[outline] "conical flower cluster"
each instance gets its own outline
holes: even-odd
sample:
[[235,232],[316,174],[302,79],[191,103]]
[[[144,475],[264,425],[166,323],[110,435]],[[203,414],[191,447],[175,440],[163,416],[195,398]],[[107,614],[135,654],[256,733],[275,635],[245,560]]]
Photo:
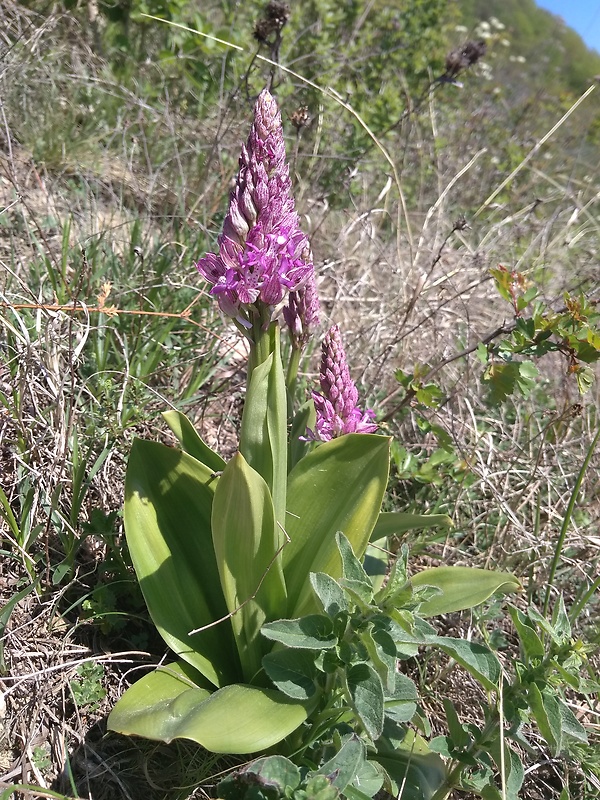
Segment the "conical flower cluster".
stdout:
[[283,309],[283,315],[290,332],[293,345],[297,350],[303,350],[319,324],[320,306],[314,271],[302,287],[296,291],[290,292],[287,305]]
[[267,90],[263,90],[257,99],[251,131],[246,145],[242,147],[236,184],[230,198],[230,205],[218,243],[218,254],[209,253],[197,263],[198,270],[213,287],[210,293],[216,296],[223,312],[247,326],[251,315],[248,307],[260,304],[270,308],[272,317],[280,310],[289,292],[299,290],[313,273],[312,257],[308,240],[301,230],[292,195],[280,113],[275,100]]
[[328,332],[323,340],[320,374],[320,383],[322,394],[313,391],[312,395],[316,412],[316,422],[314,431],[308,431],[308,438],[319,441],[327,441],[347,433],[374,433],[378,426],[374,422],[374,413],[369,410],[362,412],[358,406],[358,391],[350,376],[339,329],[336,324]]

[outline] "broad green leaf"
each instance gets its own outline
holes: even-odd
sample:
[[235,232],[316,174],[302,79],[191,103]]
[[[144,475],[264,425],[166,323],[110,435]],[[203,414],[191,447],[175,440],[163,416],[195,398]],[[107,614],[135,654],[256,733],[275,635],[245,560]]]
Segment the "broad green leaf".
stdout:
[[413,681],[409,678],[401,673],[395,672],[395,678],[393,692],[386,693],[384,708],[386,717],[397,723],[409,722],[413,717],[417,709],[417,703],[419,699],[417,690]]
[[391,794],[401,798],[401,800],[429,800],[442,785],[446,777],[446,769],[443,761],[438,754],[431,751],[423,738],[409,729],[405,729],[403,739],[391,738],[385,734],[378,740],[376,752],[370,756],[384,768],[392,781]]
[[[524,771],[522,763],[516,752],[504,742],[504,767],[503,784],[504,794],[500,794],[501,800],[519,800],[519,792],[523,783],[524,777]],[[487,744],[487,747],[499,771],[500,771],[502,764],[500,744],[500,739],[496,738]]]
[[351,545],[346,536],[341,532],[336,532],[336,541],[342,562],[342,572],[343,578],[363,585],[368,592],[372,592],[372,587],[371,582],[361,563],[354,553]]
[[365,571],[369,577],[374,593],[380,592],[386,577],[389,573],[390,555],[387,550],[388,543],[386,538],[382,538],[371,542],[367,547],[362,561]]
[[260,636],[260,629],[263,623],[277,618],[286,607],[286,597],[281,564],[280,540],[269,488],[261,476],[247,462],[239,452],[227,464],[215,490],[212,512],[212,536],[222,588],[228,610],[232,614],[231,623],[245,679],[250,681],[260,669],[262,657],[266,653],[265,642]]
[[287,647],[294,648],[317,650],[334,648],[337,643],[337,636],[334,635],[332,622],[328,617],[321,615],[310,615],[294,620],[280,620],[263,625],[262,630],[263,635],[270,640],[279,642]]
[[383,730],[384,716],[384,696],[382,682],[379,676],[370,664],[364,663],[358,663],[349,668],[346,672],[346,682],[351,697],[354,710],[368,736],[374,741],[380,736]]
[[315,664],[315,654],[310,652],[296,649],[286,649],[268,653],[262,660],[263,667],[267,675],[279,690],[288,696],[300,700],[305,700],[313,696],[316,691],[315,679],[317,672]]
[[438,646],[453,658],[486,688],[492,690],[497,688],[501,673],[500,664],[494,653],[485,646],[480,644],[463,639],[456,639],[449,637],[432,637],[425,643]]
[[[162,637],[172,650],[218,686],[241,679],[241,670],[229,620],[213,625],[228,613],[221,588],[213,546],[210,523],[215,481],[212,470],[187,454],[154,442],[136,440],[132,447],[126,476],[124,513],[125,531],[134,567],[152,619]],[[210,625],[201,633],[190,635],[190,630]]]
[[418,529],[426,529],[434,527],[454,527],[452,520],[447,514],[422,515],[399,512],[381,512],[371,535],[371,541],[395,535],[399,535],[408,531]]
[[261,475],[267,484],[271,493],[276,520],[285,527],[285,520],[287,471],[287,399],[285,382],[280,353],[280,336],[278,324],[273,323],[269,331],[271,352],[267,359],[253,369],[246,395],[241,427],[239,449],[249,465]]
[[223,471],[226,462],[201,439],[194,427],[187,417],[181,412],[174,410],[170,410],[162,413],[162,415],[172,432],[178,439],[183,450],[187,453],[192,456],[215,472]]
[[284,549],[283,560],[289,599],[289,610],[296,616],[315,607],[308,579],[310,572],[323,572],[336,579],[341,576],[341,562],[334,535],[340,530],[348,539],[358,559],[362,558],[378,515],[387,483],[389,468],[389,440],[381,435],[349,434],[320,445],[297,464],[289,475],[286,529],[291,541]]
[[412,587],[431,586],[440,589],[442,593],[432,597],[421,605],[420,612],[423,616],[434,616],[471,608],[484,602],[494,593],[517,591],[520,587],[520,581],[510,573],[498,572],[476,568],[458,567],[436,567],[422,571],[411,578]]
[[365,760],[359,767],[351,783],[344,788],[344,796],[349,800],[364,800],[375,796],[383,786],[385,774],[383,768],[376,762]]
[[528,699],[530,707],[540,732],[544,738],[554,756],[558,755],[562,748],[562,719],[561,710],[557,698],[547,690],[541,691],[535,683],[531,683],[528,688]]
[[306,711],[302,704],[293,701],[276,691],[236,684],[227,686],[210,694],[205,689],[189,688],[189,682],[184,678],[159,669],[141,679],[124,694],[110,714],[108,723],[109,729],[128,735],[136,735],[168,743],[179,738],[190,739],[211,752],[233,754],[245,754],[263,750],[279,742],[302,724],[306,717]]

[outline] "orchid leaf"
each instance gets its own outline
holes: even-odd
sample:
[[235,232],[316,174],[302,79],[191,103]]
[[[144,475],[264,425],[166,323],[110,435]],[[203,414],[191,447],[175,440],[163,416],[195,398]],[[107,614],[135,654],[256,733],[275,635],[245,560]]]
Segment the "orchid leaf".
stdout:
[[167,424],[180,443],[183,450],[211,469],[215,472],[222,471],[225,466],[225,461],[203,441],[188,418],[182,413],[176,410],[171,410],[161,413]]
[[253,369],[247,392],[241,427],[239,449],[250,466],[260,474],[268,485],[273,501],[276,518],[280,525],[284,525],[287,475],[287,399],[285,381],[280,353],[280,337],[278,325],[273,324],[269,332],[271,339],[271,353],[265,360]]
[[190,739],[210,751],[218,753],[243,754],[259,751],[272,746],[293,732],[306,719],[306,711],[302,704],[289,699],[277,691],[236,684],[225,687],[211,694],[204,689],[191,685],[185,675],[178,674],[177,664],[152,672],[133,685],[121,698],[109,716],[108,728],[127,735],[136,735],[168,743],[176,739]]
[[[221,587],[212,540],[210,520],[216,479],[211,469],[187,454],[154,442],[136,440],[133,445],[126,474],[124,517],[126,536],[135,570],[152,619],[163,639],[178,656],[192,665],[217,686],[241,679],[241,669],[229,621],[213,624],[227,615],[227,608]],[[190,635],[189,631],[208,625],[201,633]]]
[[414,529],[426,529],[434,527],[453,527],[454,525],[451,518],[445,514],[422,515],[400,512],[382,512],[379,515],[371,536],[371,541],[375,541],[389,536],[398,535]]
[[250,467],[242,455],[237,453],[225,468],[215,491],[212,513],[212,527],[213,541],[221,583],[228,610],[232,614],[231,623],[245,678],[249,680],[260,670],[266,643],[260,636],[260,628],[264,622],[278,618],[286,607],[286,595],[281,564],[280,546],[273,505],[268,486],[259,473]]
[[432,586],[442,591],[423,602],[419,612],[424,616],[434,616],[471,608],[484,602],[492,595],[497,592],[507,593],[519,590],[521,585],[517,578],[509,573],[466,567],[452,566],[448,567],[437,567],[424,570],[411,578],[412,587]]
[[341,531],[347,537],[357,558],[362,559],[378,515],[387,483],[389,468],[389,439],[378,435],[350,434],[322,444],[299,461],[289,475],[286,530],[291,542],[284,547],[283,562],[289,599],[288,610],[294,617],[315,609],[316,605],[308,579],[311,572],[323,572],[336,579],[342,575],[341,560],[336,542],[336,532]]

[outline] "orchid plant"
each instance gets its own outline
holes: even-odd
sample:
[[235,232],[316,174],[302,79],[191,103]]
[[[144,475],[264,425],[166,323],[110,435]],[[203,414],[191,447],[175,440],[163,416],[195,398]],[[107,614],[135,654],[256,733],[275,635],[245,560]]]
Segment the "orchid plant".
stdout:
[[[240,155],[238,175],[216,251],[205,256],[196,265],[220,306],[250,343],[246,392],[238,451],[227,463],[201,439],[185,416],[171,409],[162,416],[180,442],[179,450],[146,440],[134,441],[126,476],[124,522],[132,559],[152,620],[177,659],[145,675],[127,690],[109,717],[110,730],[165,741],[186,737],[215,753],[259,753],[269,749],[312,766],[316,776],[335,774],[339,791],[354,797],[370,796],[384,785],[439,786],[444,777],[444,763],[407,724],[419,712],[415,685],[397,669],[398,660],[424,646],[440,646],[493,689],[501,671],[494,655],[481,646],[437,637],[431,625],[415,618],[469,607],[487,599],[494,592],[518,587],[513,576],[471,569],[436,568],[409,578],[405,554],[389,569],[382,548],[388,537],[413,527],[450,524],[449,518],[380,512],[388,478],[390,439],[378,434],[373,412],[361,409],[337,325],[326,332],[322,347],[319,391],[295,414],[288,444],[288,426],[300,358],[319,323],[319,305],[310,244],[301,229],[292,194],[280,113],[274,98],[265,89],[257,99],[250,136]],[[284,326],[290,337],[289,362],[285,374],[279,337]],[[322,748],[321,770],[315,754]]]

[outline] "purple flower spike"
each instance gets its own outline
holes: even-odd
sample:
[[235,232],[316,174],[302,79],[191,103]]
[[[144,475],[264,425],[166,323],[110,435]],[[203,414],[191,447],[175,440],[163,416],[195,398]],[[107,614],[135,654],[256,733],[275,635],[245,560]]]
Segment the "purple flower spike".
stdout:
[[302,288],[289,293],[288,303],[283,309],[283,314],[285,321],[288,326],[294,347],[301,350],[305,347],[312,334],[318,326],[320,320],[319,316],[320,308],[319,300],[315,277],[313,271]]
[[374,414],[370,409],[363,412],[357,407],[358,395],[356,387],[350,376],[338,326],[336,325],[329,330],[323,342],[320,375],[321,394],[313,391],[312,395],[316,412],[316,423],[314,431],[307,430],[308,439],[325,442],[347,433],[374,433],[378,427],[374,421]]
[[247,143],[242,148],[235,188],[231,193],[228,213],[218,240],[219,254],[209,253],[196,264],[199,272],[213,287],[210,293],[216,296],[224,313],[247,325],[250,317],[248,307],[261,303],[270,308],[272,317],[280,309],[289,292],[298,291],[314,272],[308,238],[301,232],[292,194],[280,113],[275,100],[267,90],[263,90],[256,101],[253,124]]

